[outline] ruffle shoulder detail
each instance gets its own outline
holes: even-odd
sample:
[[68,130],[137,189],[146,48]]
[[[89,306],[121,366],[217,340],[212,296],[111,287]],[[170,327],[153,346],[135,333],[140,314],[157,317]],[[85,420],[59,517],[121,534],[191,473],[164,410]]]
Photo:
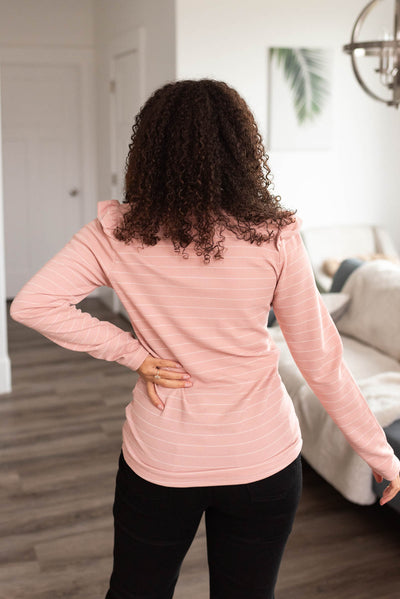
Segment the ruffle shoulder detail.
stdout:
[[98,202],[97,207],[97,217],[106,235],[113,238],[113,231],[117,225],[121,224],[123,213],[128,211],[130,208],[129,204],[123,204],[114,198],[113,200],[107,200]]
[[277,236],[276,242],[277,244],[277,248],[280,249],[281,245],[281,239],[287,239],[294,235],[297,232],[299,232],[302,226],[303,222],[302,218],[294,214],[295,221],[291,223],[282,227]]

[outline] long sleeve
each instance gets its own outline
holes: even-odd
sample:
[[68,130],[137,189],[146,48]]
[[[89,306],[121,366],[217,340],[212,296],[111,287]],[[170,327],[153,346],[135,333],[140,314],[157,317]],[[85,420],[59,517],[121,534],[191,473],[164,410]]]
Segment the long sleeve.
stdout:
[[71,350],[85,352],[96,358],[108,361],[115,361],[133,370],[137,370],[149,353],[131,333],[123,330],[109,322],[100,320],[78,309],[76,305],[91,293],[95,288],[103,286],[111,287],[108,273],[114,261],[114,251],[103,231],[99,219],[94,219],[78,231],[67,244],[36,273],[22,288],[11,303],[10,316],[15,320],[37,331],[59,345]]
[[283,229],[278,244],[280,257],[278,278],[272,304],[273,309],[291,354],[307,383],[327,412],[340,429],[351,446],[368,465],[387,480],[392,481],[400,473],[400,461],[394,454],[392,447],[388,444],[385,434],[375,417],[343,358],[343,344],[339,333],[324,303],[316,285],[311,264],[299,230],[301,219]]

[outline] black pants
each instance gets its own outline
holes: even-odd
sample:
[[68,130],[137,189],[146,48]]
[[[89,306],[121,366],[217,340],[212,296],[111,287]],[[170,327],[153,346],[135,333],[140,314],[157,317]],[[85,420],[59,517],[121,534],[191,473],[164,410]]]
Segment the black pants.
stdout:
[[210,592],[210,599],[274,599],[274,591],[285,546],[291,531],[302,491],[302,464],[300,455],[288,466],[274,475],[252,483],[220,486],[186,487],[181,488],[157,485],[138,476],[126,463],[121,450],[117,475],[113,509],[114,521],[114,536],[113,567],[106,599],[172,599],[182,562],[192,543],[204,511],[206,529]]

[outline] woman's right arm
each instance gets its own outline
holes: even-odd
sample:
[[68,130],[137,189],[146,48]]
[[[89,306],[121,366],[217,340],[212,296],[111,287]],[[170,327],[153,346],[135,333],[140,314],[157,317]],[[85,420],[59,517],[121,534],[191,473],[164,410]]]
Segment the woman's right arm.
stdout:
[[370,467],[389,481],[397,480],[400,472],[400,462],[387,441],[385,433],[375,417],[343,358],[343,344],[339,333],[324,303],[316,285],[312,267],[299,230],[301,220],[284,228],[278,237],[279,261],[279,269],[277,282],[272,304],[275,315],[288,345],[289,350],[306,381],[327,412],[341,430],[351,446]]

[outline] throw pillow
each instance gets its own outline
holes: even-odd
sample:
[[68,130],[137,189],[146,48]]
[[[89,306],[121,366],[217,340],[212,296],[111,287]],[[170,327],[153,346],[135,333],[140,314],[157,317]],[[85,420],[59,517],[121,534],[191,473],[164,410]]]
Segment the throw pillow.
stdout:
[[335,273],[333,277],[332,286],[331,284],[330,292],[337,292],[341,291],[347,279],[353,271],[364,263],[364,261],[358,258],[349,258],[342,261],[339,267]]
[[337,321],[337,327],[340,333],[350,336],[373,347],[400,361],[400,265],[384,260],[374,260],[366,262],[353,271],[342,288],[342,292],[350,295],[351,299],[350,305],[341,318]]

